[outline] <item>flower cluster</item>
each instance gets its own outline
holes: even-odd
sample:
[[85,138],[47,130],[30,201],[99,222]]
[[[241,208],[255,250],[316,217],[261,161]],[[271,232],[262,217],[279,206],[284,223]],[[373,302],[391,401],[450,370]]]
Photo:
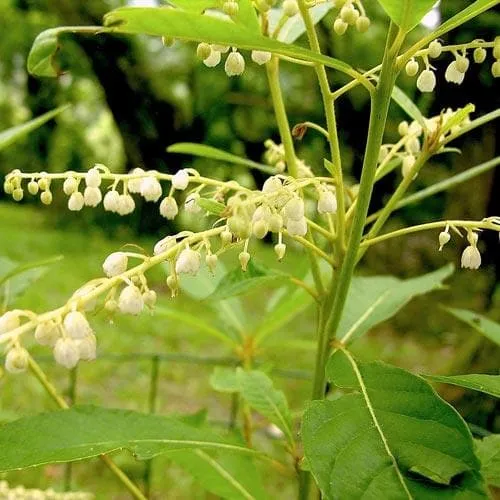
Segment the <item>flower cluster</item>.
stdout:
[[459,85],[463,82],[466,74],[470,66],[470,52],[472,52],[472,59],[477,64],[483,63],[487,57],[487,48],[492,48],[493,56],[495,60],[491,67],[491,72],[494,77],[500,77],[500,37],[496,37],[493,42],[485,42],[481,40],[476,40],[470,43],[459,46],[443,46],[440,41],[435,40],[429,44],[428,48],[418,53],[406,63],[405,70],[407,75],[413,77],[419,73],[420,67],[418,60],[420,56],[424,68],[420,73],[417,79],[417,87],[422,92],[431,92],[435,89],[436,81],[435,68],[430,64],[429,59],[437,59],[445,52],[450,52],[454,58],[447,67],[445,73],[445,78],[447,82],[453,83]]
[[0,498],[8,500],[91,500],[95,497],[93,494],[85,492],[57,492],[51,488],[46,490],[32,489],[25,488],[25,486],[9,487],[8,481],[4,481],[0,481]]
[[334,5],[339,11],[338,15],[335,20],[333,26],[334,30],[337,35],[343,35],[347,30],[349,26],[355,26],[356,30],[362,33],[366,32],[370,26],[370,19],[367,17],[361,0],[334,0]]
[[[477,247],[478,241],[478,233],[469,228],[467,231],[467,240],[469,244],[463,251],[461,258],[461,267],[463,268],[476,270],[481,266],[481,255]],[[447,224],[444,230],[440,233],[438,238],[439,242],[439,251],[442,251],[443,247],[452,239],[449,230],[451,226]],[[451,227],[460,237],[462,233],[454,226]]]

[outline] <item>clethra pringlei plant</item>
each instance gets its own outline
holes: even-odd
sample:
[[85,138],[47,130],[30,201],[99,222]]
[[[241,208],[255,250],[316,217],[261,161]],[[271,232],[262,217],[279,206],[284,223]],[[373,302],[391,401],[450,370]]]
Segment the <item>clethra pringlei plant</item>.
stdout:
[[[161,216],[172,222],[184,211],[205,221],[205,229],[165,235],[148,254],[119,248],[102,262],[103,275],[84,284],[61,307],[45,313],[11,309],[0,318],[0,342],[5,349],[5,369],[13,374],[31,370],[62,410],[25,419],[0,427],[0,471],[99,456],[136,499],[147,496],[106,454],[119,448],[129,448],[139,460],[169,453],[211,492],[229,499],[273,499],[260,478],[263,467],[295,484],[298,499],[317,498],[317,489],[324,499],[487,499],[489,476],[481,463],[468,426],[459,414],[435,392],[427,380],[446,382],[499,396],[499,377],[473,374],[451,377],[422,376],[379,362],[361,362],[351,353],[350,344],[401,308],[411,297],[437,288],[452,271],[452,265],[413,280],[358,278],[354,274],[365,253],[375,244],[424,230],[436,234],[436,251],[455,244],[461,267],[473,270],[481,266],[479,242],[484,231],[500,232],[500,217],[486,216],[481,220],[438,220],[388,232],[384,230],[391,215],[400,208],[450,188],[500,164],[498,158],[425,189],[409,194],[419,173],[435,155],[451,152],[453,140],[500,116],[500,109],[478,117],[467,97],[461,109],[443,109],[438,115],[426,118],[396,84],[401,72],[413,77],[419,92],[433,92],[439,79],[446,85],[461,85],[472,64],[487,64],[494,78],[500,77],[500,38],[446,45],[446,34],[500,3],[496,0],[477,0],[412,45],[406,39],[434,4],[434,0],[378,0],[388,16],[385,51],[380,65],[364,71],[321,53],[316,25],[329,13],[334,37],[355,30],[361,38],[371,25],[362,0],[169,0],[169,5],[157,8],[120,8],[107,14],[101,27],[60,27],[43,32],[35,41],[27,65],[35,76],[56,76],[60,73],[55,58],[64,32],[101,36],[140,34],[162,37],[165,44],[192,41],[200,63],[237,79],[251,63],[266,71],[280,141],[266,140],[262,164],[202,145],[179,145],[177,151],[257,168],[268,176],[258,190],[203,175],[188,166],[174,173],[138,169],[119,175],[100,163],[85,172],[29,173],[13,170],[5,179],[4,190],[18,202],[28,195],[39,196],[42,204],[51,205],[54,191],[63,190],[70,212],[93,206],[125,217],[134,211],[138,197],[157,205]],[[148,271],[159,265],[168,270],[165,279],[173,299],[182,292],[185,275],[197,276],[204,267],[215,273],[225,252],[234,257],[236,269],[218,284],[217,292],[224,300],[241,290],[269,281],[254,278],[268,276],[294,283],[262,320],[263,327],[254,334],[216,335],[240,361],[240,368],[218,368],[210,380],[214,389],[235,394],[240,406],[242,440],[237,432],[223,433],[193,420],[85,407],[70,408],[29,353],[32,339],[51,350],[55,361],[67,369],[95,359],[99,333],[91,326],[94,313],[140,315],[155,308],[157,293],[148,286]],[[257,369],[256,355],[271,330],[271,322],[286,323],[309,298],[317,309],[315,329],[316,354],[310,400],[292,415],[284,394],[275,388],[269,374]],[[369,97],[371,109],[361,176],[357,184],[345,181],[335,104],[343,95],[360,86]],[[305,122],[290,126],[280,81],[280,64],[285,61],[315,72],[322,97],[324,123]],[[286,259],[290,252],[303,252],[309,260],[309,273],[304,277],[276,273],[256,263],[255,241],[272,238],[277,261]],[[297,155],[295,145],[308,132],[322,135],[330,150],[322,165],[309,165]],[[283,445],[281,452],[271,453],[254,438],[253,412],[273,423]],[[398,184],[380,210],[369,213],[374,184],[396,170]],[[387,115],[392,100],[409,115],[398,125],[399,141],[384,143]],[[330,71],[345,76],[345,85],[331,88]],[[446,60],[444,79],[436,77],[434,60]],[[494,454],[500,453],[500,441],[490,442]],[[309,48],[293,43],[303,34]]]

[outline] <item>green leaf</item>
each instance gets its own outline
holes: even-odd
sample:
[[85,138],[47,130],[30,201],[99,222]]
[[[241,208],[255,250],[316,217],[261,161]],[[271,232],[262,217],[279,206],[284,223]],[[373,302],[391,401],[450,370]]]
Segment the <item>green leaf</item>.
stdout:
[[392,97],[394,100],[408,115],[410,117],[417,121],[423,128],[425,131],[427,128],[427,124],[425,118],[422,114],[419,109],[411,99],[398,87],[394,86],[392,94]]
[[214,147],[201,144],[191,143],[177,143],[167,147],[167,152],[172,153],[178,153],[212,159],[256,169],[271,174],[275,174],[276,172],[274,168],[231,154]]
[[450,276],[454,269],[451,264],[436,271],[412,279],[402,280],[388,276],[364,277],[354,277],[339,327],[338,338],[344,343],[358,338],[376,325],[388,319],[394,315],[415,296],[421,295],[441,287],[443,280]]
[[246,294],[259,288],[266,286],[273,286],[281,284],[290,280],[290,275],[267,267],[260,263],[256,262],[252,259],[248,264],[246,271],[243,271],[239,266],[226,274],[220,281],[212,294],[207,297],[207,300],[214,301],[223,300],[228,298]]
[[8,129],[0,133],[0,151],[8,147],[44,124],[70,107],[70,105],[65,105],[50,111],[36,118],[18,126]]
[[451,499],[483,499],[487,497],[479,471],[480,464],[474,453],[470,431],[457,412],[437,395],[425,380],[406,371],[383,363],[360,363],[345,351],[339,351],[330,358],[327,368],[328,379],[336,386],[353,392],[334,400],[313,401],[305,412],[302,431],[305,455],[315,478],[326,499],[361,498],[406,498],[422,500]]
[[484,316],[468,310],[452,308],[445,308],[445,310],[456,318],[464,322],[478,332],[486,337],[490,340],[500,346],[500,325]]
[[445,376],[425,375],[425,378],[435,382],[450,384],[482,392],[496,397],[500,397],[500,375],[474,374],[467,374],[465,375]]
[[232,500],[264,500],[269,498],[263,488],[261,479],[250,457],[240,456],[227,453],[211,453],[203,450],[175,451],[168,454],[169,459],[183,468],[196,478],[205,489],[222,498]]
[[225,209],[225,205],[221,203],[211,199],[204,198],[200,198],[197,203],[204,210],[211,214],[216,215],[221,215]]
[[0,472],[15,470],[52,463],[68,462],[90,458],[117,450],[127,449],[139,460],[148,459],[168,451],[194,449],[239,453],[246,455],[258,455],[258,453],[228,439],[220,437],[209,429],[200,429],[176,418],[140,413],[131,411],[107,409],[90,406],[84,406],[27,417],[0,426]]
[[435,0],[378,0],[386,12],[395,24],[397,24],[403,31],[408,32],[416,26],[422,19],[428,11],[430,11],[435,3]]
[[210,385],[212,388],[218,392],[231,393],[240,392],[240,385],[237,372],[234,368],[220,367],[215,367],[215,368],[209,379]]
[[481,462],[482,466],[481,470],[484,477],[488,484],[500,488],[500,435],[495,434],[486,437],[481,440],[475,440],[477,454]]

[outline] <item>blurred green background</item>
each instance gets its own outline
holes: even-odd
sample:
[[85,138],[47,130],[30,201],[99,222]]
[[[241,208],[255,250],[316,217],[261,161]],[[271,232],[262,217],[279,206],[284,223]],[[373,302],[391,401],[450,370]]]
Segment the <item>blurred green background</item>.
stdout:
[[[138,167],[170,172],[190,165],[207,175],[235,179],[247,186],[261,185],[263,176],[215,162],[166,153],[166,146],[181,141],[201,142],[261,161],[266,138],[278,139],[264,69],[249,63],[243,77],[228,79],[221,67],[210,70],[196,60],[194,44],[177,43],[166,49],[158,38],[64,35],[64,47],[58,58],[65,73],[59,79],[34,79],[26,73],[26,57],[34,39],[42,30],[56,26],[100,24],[103,13],[127,2],[95,0],[0,0],[0,131],[19,124],[65,103],[73,107],[24,139],[0,153],[0,175],[19,167],[24,172],[85,170],[99,161],[118,173]],[[0,193],[0,255],[20,263],[60,254],[65,255],[15,305],[41,312],[61,305],[76,288],[100,274],[100,264],[109,253],[127,243],[136,243],[150,251],[156,239],[179,228],[160,219],[157,206],[141,203],[131,216],[121,217],[91,208],[75,214],[67,211],[64,196],[54,190],[55,200],[50,209],[27,197],[20,205]],[[479,272],[457,270],[447,289],[413,301],[391,321],[383,324],[355,346],[356,353],[367,359],[378,358],[418,371],[438,373],[498,372],[499,350],[442,311],[438,303],[472,309],[500,321],[500,256],[496,234],[480,238],[484,264]],[[174,321],[146,315],[137,318],[95,319],[102,360],[80,366],[77,401],[146,411],[151,365],[149,360],[119,363],[105,355],[183,353],[214,357],[232,354]],[[398,212],[386,229],[443,218],[480,218],[500,214],[500,174],[492,171],[452,190]],[[448,107],[456,108],[474,102],[477,117],[500,106],[498,86],[490,74],[491,55],[484,65],[472,65],[461,87],[445,83],[444,71],[450,59],[442,57],[435,62],[439,82],[435,93],[423,95],[415,91],[415,80],[402,74],[397,84],[416,100],[424,115],[431,116]],[[462,247],[450,244],[442,253],[437,253],[437,233],[415,235],[376,246],[367,253],[360,272],[368,275],[389,274],[408,278],[437,268],[450,261],[458,263]],[[207,379],[213,368],[168,361],[161,365],[158,409],[162,412],[193,412],[207,406],[211,420],[223,421],[229,418],[230,399],[211,392]],[[334,15],[330,13],[320,24],[319,33],[325,52],[363,70],[378,64],[383,48],[387,20],[372,1],[366,4],[373,25],[364,36],[350,30],[341,38],[332,35]],[[424,187],[499,155],[498,123],[491,123],[454,144],[463,153],[438,156],[424,169],[414,187]],[[339,100],[338,117],[344,167],[350,184],[359,179],[369,110],[367,95],[359,88]],[[277,335],[275,344],[261,353],[262,363],[307,375],[312,369],[313,314],[310,310]],[[282,83],[291,124],[307,120],[323,123],[321,101],[313,71],[282,63]],[[0,419],[5,420],[53,407],[30,377],[3,375],[0,379]],[[493,398],[448,387],[441,391],[471,423],[491,432],[500,432],[499,405]],[[188,476],[158,460],[152,470],[155,498],[206,498]],[[95,492],[98,498],[125,498],[97,460],[89,466],[74,465],[73,486]],[[465,42],[476,38],[493,39],[500,24],[500,12],[488,12],[447,37],[445,43]],[[61,487],[64,474],[62,465],[7,475],[12,484]],[[185,297],[170,301],[161,270],[150,277],[162,304],[212,317],[213,311]],[[318,174],[327,148],[322,137],[310,132],[297,146],[300,155]],[[277,383],[290,397],[292,408],[298,410],[311,389],[309,380],[277,378]],[[397,172],[376,185],[372,210],[379,208],[400,178]],[[385,141],[394,143],[403,112],[393,104]],[[445,19],[467,5],[468,1],[442,1],[438,12]],[[124,455],[117,459],[134,477],[141,478],[143,467]],[[61,367],[45,364],[63,391],[70,381]],[[261,315],[265,298],[251,295],[245,304],[251,314]],[[293,272],[304,258],[290,251],[281,267]],[[262,244],[258,251],[259,258],[275,267],[271,245]],[[291,490],[276,478],[271,487],[286,499]],[[346,81],[333,71],[330,76],[333,88]],[[430,29],[421,25],[409,38],[416,40]],[[181,219],[177,224],[195,227],[196,221]],[[46,357],[47,350],[35,348],[35,353]]]

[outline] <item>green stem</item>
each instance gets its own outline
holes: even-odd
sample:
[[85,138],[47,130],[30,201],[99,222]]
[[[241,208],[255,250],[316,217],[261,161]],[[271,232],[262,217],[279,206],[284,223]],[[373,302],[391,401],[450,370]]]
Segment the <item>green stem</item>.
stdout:
[[[69,409],[69,406],[65,400],[60,395],[57,390],[49,380],[46,375],[36,361],[30,356],[29,359],[29,368],[44,388],[48,394],[56,403],[61,409]],[[100,455],[100,458],[113,473],[136,500],[148,500],[139,489],[117,465],[106,455]]]

